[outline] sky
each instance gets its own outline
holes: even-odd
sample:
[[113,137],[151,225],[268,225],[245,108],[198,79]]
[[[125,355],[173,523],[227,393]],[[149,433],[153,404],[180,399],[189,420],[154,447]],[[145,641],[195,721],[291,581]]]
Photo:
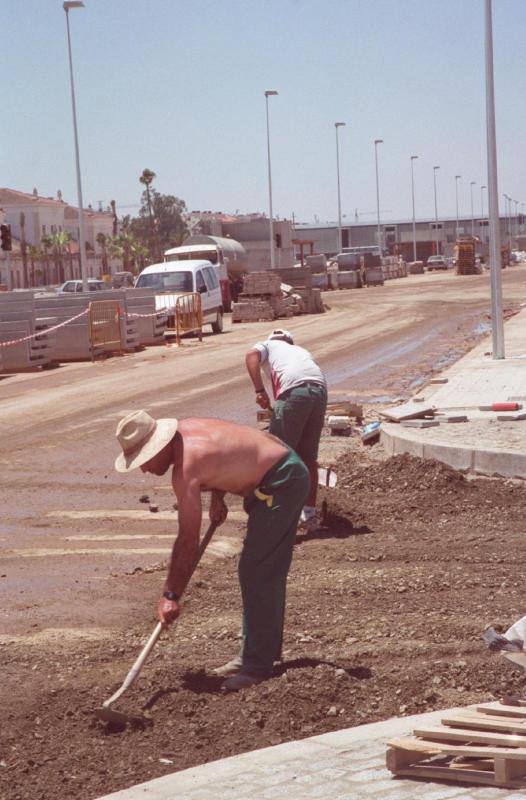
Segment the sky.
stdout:
[[[119,214],[137,214],[142,188],[138,178],[145,167],[156,172],[155,189],[184,199],[189,210],[210,210],[228,213],[268,212],[268,191],[265,89],[280,92],[269,100],[274,215],[308,223],[337,220],[335,121],[347,123],[339,132],[342,212],[346,221],[375,221],[376,210],[374,139],[384,139],[378,147],[381,218],[385,220],[411,217],[410,155],[415,155],[416,218],[434,216],[433,166],[437,165],[438,216],[455,216],[455,175],[462,175],[458,182],[460,214],[471,215],[470,181],[477,182],[473,190],[475,216],[480,213],[481,185],[487,183],[485,101],[484,0],[147,0],[85,0],[85,8],[70,11],[84,206],[116,201]],[[52,196],[60,189],[65,200],[76,205],[77,193],[65,16],[61,0],[0,0],[3,29],[0,56],[2,118],[0,140],[0,186]],[[526,0],[493,0],[496,109],[500,206],[503,193],[526,203],[526,162],[524,158],[526,58]]]

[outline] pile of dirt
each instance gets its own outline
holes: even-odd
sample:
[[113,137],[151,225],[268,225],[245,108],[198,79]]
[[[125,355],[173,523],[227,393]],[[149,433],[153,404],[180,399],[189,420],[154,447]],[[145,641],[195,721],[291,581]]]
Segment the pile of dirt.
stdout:
[[404,454],[392,457],[387,460],[370,463],[365,470],[361,460],[345,456],[335,464],[334,469],[338,477],[337,487],[333,490],[323,490],[323,497],[328,501],[329,511],[328,521],[341,523],[345,520],[352,524],[362,525],[365,519],[391,521],[400,519],[401,515],[411,513],[411,524],[418,520],[425,524],[433,523],[445,515],[477,514],[482,510],[489,521],[502,522],[511,512],[514,517],[521,509],[526,513],[526,494],[523,484],[502,479],[472,479],[438,461],[422,459]]
[[524,614],[525,487],[503,480],[470,480],[442,465],[402,456],[379,462],[355,453],[337,463],[338,488],[323,490],[331,524],[314,535],[298,537],[289,584],[283,663],[277,665],[272,679],[237,695],[223,695],[212,669],[232,657],[239,648],[240,605],[235,556],[218,563],[202,564],[190,590],[180,622],[158,644],[139,679],[116,706],[123,711],[148,714],[151,722],[143,727],[107,728],[91,712],[119,686],[154,624],[153,610],[159,587],[159,575],[145,572],[113,578],[114,592],[144,598],[144,605],[133,606],[110,641],[84,638],[57,643],[40,639],[38,646],[15,638],[4,646],[2,725],[0,731],[0,797],[4,800],[53,800],[69,797],[86,800],[178,770],[245,751],[373,721],[487,700],[524,689],[524,672],[488,652],[480,636],[486,624],[507,625]]

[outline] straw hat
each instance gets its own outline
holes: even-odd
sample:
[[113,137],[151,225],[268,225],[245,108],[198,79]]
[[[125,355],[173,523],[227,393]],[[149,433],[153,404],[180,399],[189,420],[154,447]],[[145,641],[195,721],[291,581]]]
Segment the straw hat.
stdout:
[[141,466],[160,452],[173,438],[177,430],[178,424],[177,419],[163,419],[155,420],[146,411],[142,410],[133,413],[122,419],[117,426],[116,435],[123,451],[117,458],[115,462],[115,469],[119,472],[127,472]]

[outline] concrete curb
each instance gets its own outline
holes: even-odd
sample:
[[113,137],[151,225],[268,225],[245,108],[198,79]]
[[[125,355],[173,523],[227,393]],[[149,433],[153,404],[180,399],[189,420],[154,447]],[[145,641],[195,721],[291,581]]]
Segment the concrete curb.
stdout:
[[382,423],[381,436],[380,441],[389,455],[393,455],[405,453],[426,459],[436,459],[460,471],[468,471],[484,475],[526,479],[526,453],[522,452],[500,449],[491,449],[475,448],[468,446],[451,445],[437,442],[427,442],[420,438],[417,433],[396,423]]

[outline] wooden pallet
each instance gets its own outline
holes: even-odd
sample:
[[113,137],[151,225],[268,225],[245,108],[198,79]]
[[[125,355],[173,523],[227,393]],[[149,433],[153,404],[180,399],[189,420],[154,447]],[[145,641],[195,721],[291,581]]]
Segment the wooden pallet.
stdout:
[[444,717],[439,726],[415,729],[412,736],[391,740],[388,744],[386,761],[388,769],[396,776],[412,777],[471,784],[481,784],[505,788],[526,788],[526,701],[520,701],[520,705],[504,705],[499,702],[485,703],[476,707],[469,707],[454,716]]

